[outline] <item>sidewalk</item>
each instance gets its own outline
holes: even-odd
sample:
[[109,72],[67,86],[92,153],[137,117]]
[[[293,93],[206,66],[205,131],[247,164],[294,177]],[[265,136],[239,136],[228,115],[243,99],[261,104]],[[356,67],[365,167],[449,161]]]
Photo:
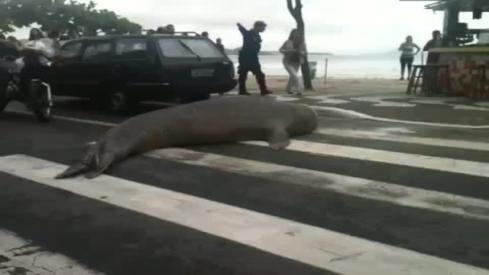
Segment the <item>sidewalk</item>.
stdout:
[[[441,96],[433,97],[428,97],[421,94],[415,95],[409,95],[405,93],[407,81],[383,79],[331,79],[324,83],[322,79],[314,81],[316,92],[306,92],[302,98],[285,94],[284,89],[287,80],[283,77],[270,77],[268,82],[270,87],[281,100],[308,104],[314,106],[339,108],[343,110],[348,110],[374,117],[418,122],[476,126],[489,125],[489,101],[476,101],[466,98]],[[254,88],[253,81],[250,81],[250,88]]]

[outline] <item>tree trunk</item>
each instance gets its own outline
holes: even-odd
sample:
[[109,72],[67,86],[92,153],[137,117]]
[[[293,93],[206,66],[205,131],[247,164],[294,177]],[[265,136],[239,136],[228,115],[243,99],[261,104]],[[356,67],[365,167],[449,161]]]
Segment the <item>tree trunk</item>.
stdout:
[[[302,4],[301,0],[295,0],[295,8],[293,5],[292,0],[287,0],[287,6],[290,13],[295,20],[297,24],[297,28],[301,35],[304,44],[306,44],[305,33],[305,24],[303,19],[302,10]],[[301,70],[303,78],[304,88],[307,90],[314,90],[311,79],[310,74],[310,69],[307,54],[306,55],[304,64],[301,66]]]

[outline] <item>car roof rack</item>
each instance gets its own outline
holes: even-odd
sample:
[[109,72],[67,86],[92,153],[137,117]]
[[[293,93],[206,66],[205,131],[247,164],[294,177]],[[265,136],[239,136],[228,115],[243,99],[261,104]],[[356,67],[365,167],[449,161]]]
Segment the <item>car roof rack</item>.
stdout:
[[154,33],[150,35],[157,36],[175,36],[194,37],[198,37],[202,36],[198,33],[194,31],[178,31],[180,32],[168,33]]

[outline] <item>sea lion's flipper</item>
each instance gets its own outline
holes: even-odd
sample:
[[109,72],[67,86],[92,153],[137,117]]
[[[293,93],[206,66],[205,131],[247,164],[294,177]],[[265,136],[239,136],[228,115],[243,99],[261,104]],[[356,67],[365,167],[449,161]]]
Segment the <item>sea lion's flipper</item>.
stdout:
[[115,158],[113,153],[104,153],[97,164],[97,166],[92,171],[88,172],[85,176],[87,179],[91,179],[95,178],[99,176],[109,168],[109,167],[113,162]]
[[55,177],[55,179],[64,179],[77,176],[89,170],[89,167],[83,163],[81,162],[80,162],[76,164],[72,166],[71,166],[63,172]]
[[268,139],[269,145],[272,149],[276,150],[280,150],[285,148],[289,146],[290,142],[290,139],[288,134],[284,127],[274,127],[270,132],[268,136]]
[[84,173],[88,171],[94,166],[98,165],[98,150],[99,146],[96,144],[94,144],[89,147],[88,151],[85,155],[81,161],[73,165],[68,168],[63,172],[55,177],[55,179],[64,179],[74,177]]

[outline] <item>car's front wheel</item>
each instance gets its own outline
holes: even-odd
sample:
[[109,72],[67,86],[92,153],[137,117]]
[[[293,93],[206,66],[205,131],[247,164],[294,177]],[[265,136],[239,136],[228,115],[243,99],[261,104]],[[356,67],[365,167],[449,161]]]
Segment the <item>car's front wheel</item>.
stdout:
[[119,112],[127,110],[127,100],[128,102],[127,97],[124,93],[111,93],[107,99],[107,106],[110,111]]
[[109,95],[107,99],[107,106],[110,111],[117,112],[122,112],[127,111],[133,108],[137,105],[138,101],[133,98],[129,97],[125,93],[121,92],[117,92]]

